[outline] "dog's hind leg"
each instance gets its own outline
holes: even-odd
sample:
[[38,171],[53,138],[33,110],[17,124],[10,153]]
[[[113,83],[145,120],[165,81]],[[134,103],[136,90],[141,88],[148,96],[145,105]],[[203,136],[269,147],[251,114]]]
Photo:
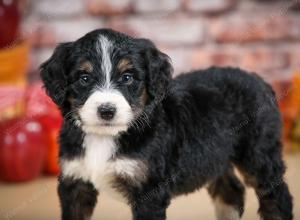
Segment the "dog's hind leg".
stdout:
[[246,151],[244,157],[238,162],[237,166],[245,178],[245,182],[255,189],[259,202],[259,213],[262,219],[267,220],[293,220],[292,207],[292,198],[289,192],[288,187],[284,180],[285,165],[282,159],[281,148],[281,141],[274,141],[270,140],[262,146],[258,145],[250,148]]
[[245,189],[243,185],[235,175],[231,168],[229,172],[213,181],[208,187],[208,191],[212,198],[215,206],[217,219],[220,220],[239,220],[243,214],[244,206],[244,195]]

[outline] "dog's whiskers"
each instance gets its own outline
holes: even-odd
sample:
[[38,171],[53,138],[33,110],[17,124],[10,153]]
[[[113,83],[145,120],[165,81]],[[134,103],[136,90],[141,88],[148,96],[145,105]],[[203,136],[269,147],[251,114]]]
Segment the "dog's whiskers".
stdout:
[[151,127],[149,121],[150,120],[149,117],[146,112],[142,111],[138,117],[136,118],[131,123],[130,121],[130,125],[134,127],[134,128],[138,130],[142,130],[143,131],[147,125],[150,129]]
[[79,121],[77,114],[77,109],[73,109],[64,116],[66,120],[77,127],[79,126],[77,125],[81,124],[77,122]]

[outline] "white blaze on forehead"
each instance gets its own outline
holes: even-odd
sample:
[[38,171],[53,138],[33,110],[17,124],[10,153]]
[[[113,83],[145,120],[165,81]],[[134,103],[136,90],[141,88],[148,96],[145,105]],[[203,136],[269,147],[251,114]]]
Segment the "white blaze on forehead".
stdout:
[[102,57],[101,58],[101,70],[104,75],[105,79],[103,86],[103,87],[107,89],[110,88],[110,82],[112,67],[111,56],[112,48],[112,44],[106,37],[102,36],[100,36],[98,41],[97,48],[98,53],[100,53]]

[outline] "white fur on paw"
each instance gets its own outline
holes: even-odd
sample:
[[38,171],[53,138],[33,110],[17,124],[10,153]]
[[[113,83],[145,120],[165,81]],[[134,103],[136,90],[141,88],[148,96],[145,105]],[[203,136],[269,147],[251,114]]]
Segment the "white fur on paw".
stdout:
[[223,202],[220,198],[215,198],[214,201],[216,212],[217,220],[240,220],[240,216],[238,210],[234,207]]

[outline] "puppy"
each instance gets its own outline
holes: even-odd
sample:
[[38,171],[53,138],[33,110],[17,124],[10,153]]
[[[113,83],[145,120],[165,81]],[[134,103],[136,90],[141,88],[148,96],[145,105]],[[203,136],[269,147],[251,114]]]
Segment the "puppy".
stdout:
[[99,194],[106,193],[129,204],[135,220],[159,220],[166,219],[166,210],[174,196],[190,193],[206,186],[215,204],[217,220],[236,220],[241,218],[244,208],[244,186],[234,174],[233,167],[237,168],[244,175],[246,183],[255,189],[259,202],[259,214],[263,220],[292,220],[292,199],[284,179],[285,167],[282,157],[281,131],[282,127],[281,118],[273,91],[263,80],[254,74],[248,74],[240,69],[226,68],[213,68],[187,73],[172,79],[172,68],[168,56],[158,50],[152,42],[146,39],[137,39],[109,29],[101,29],[90,32],[75,42],[63,43],[57,47],[52,57],[41,66],[41,76],[48,94],[59,107],[64,118],[60,136],[60,158],[61,172],[58,189],[61,204],[63,220],[77,220],[90,219]]

